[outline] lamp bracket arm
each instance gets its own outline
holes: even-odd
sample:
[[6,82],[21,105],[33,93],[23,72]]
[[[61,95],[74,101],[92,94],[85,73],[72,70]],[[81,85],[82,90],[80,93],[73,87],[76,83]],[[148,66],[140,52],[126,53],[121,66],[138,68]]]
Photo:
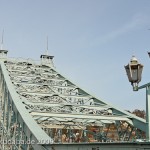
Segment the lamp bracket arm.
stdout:
[[138,89],[142,89],[148,87],[150,87],[150,83],[148,83],[143,85],[139,87],[138,88]]

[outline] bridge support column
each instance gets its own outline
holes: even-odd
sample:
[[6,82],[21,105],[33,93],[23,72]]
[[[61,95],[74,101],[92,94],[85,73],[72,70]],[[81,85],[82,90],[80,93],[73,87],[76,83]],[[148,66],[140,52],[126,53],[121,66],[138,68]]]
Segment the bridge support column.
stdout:
[[150,140],[150,86],[147,86],[146,89],[146,138],[149,142]]

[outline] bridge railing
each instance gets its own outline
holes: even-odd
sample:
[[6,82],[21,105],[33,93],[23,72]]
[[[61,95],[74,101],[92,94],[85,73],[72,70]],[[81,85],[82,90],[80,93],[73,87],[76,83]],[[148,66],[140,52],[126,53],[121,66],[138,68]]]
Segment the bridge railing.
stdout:
[[40,60],[36,60],[29,58],[28,59],[22,58],[21,57],[17,58],[9,57],[11,58],[9,58],[6,60],[12,61],[17,63],[18,62],[25,62],[30,63],[36,65],[40,65],[41,61]]

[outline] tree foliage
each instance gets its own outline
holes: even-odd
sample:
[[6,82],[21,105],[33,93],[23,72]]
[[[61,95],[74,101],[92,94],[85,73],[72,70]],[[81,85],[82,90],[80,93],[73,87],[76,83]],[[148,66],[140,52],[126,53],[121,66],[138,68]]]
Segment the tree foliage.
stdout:
[[146,118],[146,114],[145,110],[140,110],[136,109],[131,113],[134,114],[137,116],[145,119]]

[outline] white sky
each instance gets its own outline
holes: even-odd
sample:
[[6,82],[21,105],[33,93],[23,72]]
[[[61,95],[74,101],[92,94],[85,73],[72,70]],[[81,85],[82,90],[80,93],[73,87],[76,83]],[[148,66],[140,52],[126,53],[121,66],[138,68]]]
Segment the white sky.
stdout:
[[54,56],[54,62],[57,70],[79,86],[91,94],[122,109],[128,110],[132,110],[136,108],[141,109],[145,109],[145,91],[144,89],[134,93],[130,84],[128,81],[124,67],[130,60],[132,55],[136,56],[144,66],[143,77],[140,85],[150,82],[150,59],[148,58],[147,51],[150,50],[150,24],[150,0],[71,0],[8,0],[0,0],[0,31],[5,30],[4,39],[4,47],[9,50],[9,57],[18,57],[39,59],[41,54],[45,53],[46,47],[46,37],[49,36],[49,53]]

